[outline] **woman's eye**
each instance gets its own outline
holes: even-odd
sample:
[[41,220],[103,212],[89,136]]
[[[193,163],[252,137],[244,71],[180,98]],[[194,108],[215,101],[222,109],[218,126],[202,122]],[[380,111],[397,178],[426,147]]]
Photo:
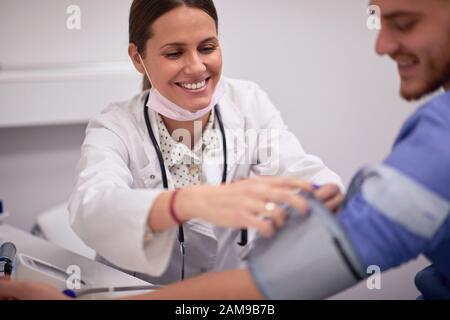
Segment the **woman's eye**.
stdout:
[[169,52],[171,53],[167,53],[166,52],[165,57],[171,59],[175,59],[181,56],[182,54],[182,52]]
[[210,46],[211,47],[206,47],[199,49],[200,52],[205,53],[211,53],[216,50],[216,47]]

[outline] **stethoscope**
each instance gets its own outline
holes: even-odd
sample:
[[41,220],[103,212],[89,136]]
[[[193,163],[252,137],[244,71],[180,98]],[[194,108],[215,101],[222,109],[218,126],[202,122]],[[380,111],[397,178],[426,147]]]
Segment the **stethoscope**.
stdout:
[[[147,106],[150,94],[148,94],[144,104],[144,115],[147,128],[149,135],[156,152],[158,159],[161,171],[164,190],[169,188],[168,183],[167,174],[163,157],[162,153],[154,134],[151,124],[149,116],[149,110],[148,106]],[[227,145],[225,132],[220,112],[216,105],[215,111],[222,137],[224,163],[221,183],[224,184],[227,180]],[[178,229],[178,240],[180,245],[180,249],[182,262],[181,276],[181,280],[184,280],[185,274],[185,250],[184,241],[185,243],[183,225],[180,225]],[[241,238],[237,245],[242,246],[247,245],[248,241],[248,233],[247,229],[241,229]]]

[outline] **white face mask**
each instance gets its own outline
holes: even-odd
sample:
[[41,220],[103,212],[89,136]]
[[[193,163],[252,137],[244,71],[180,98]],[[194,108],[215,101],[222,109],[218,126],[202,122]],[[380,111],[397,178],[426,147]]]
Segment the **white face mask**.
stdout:
[[161,94],[158,90],[154,87],[148,72],[144,64],[141,56],[139,55],[140,60],[152,87],[150,91],[150,94],[147,106],[154,111],[172,120],[184,122],[198,120],[211,111],[214,106],[217,105],[221,98],[223,97],[225,90],[223,81],[220,79],[215,89],[209,105],[205,108],[194,112],[192,112],[183,108],[172,102]]

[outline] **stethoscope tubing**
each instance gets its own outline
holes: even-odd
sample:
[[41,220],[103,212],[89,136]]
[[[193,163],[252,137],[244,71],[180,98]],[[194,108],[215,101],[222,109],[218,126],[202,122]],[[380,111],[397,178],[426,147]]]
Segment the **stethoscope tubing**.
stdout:
[[[149,135],[151,141],[155,149],[160,167],[162,176],[163,186],[166,190],[169,188],[167,174],[163,157],[160,147],[153,132],[149,115],[149,107],[147,106],[150,94],[148,94],[145,101],[144,106],[144,113],[145,121]],[[217,106],[215,106],[215,111],[217,118],[222,137],[223,152],[224,160],[224,164],[221,183],[224,184],[227,180],[228,165],[227,158],[227,144],[224,126],[223,123],[220,112]],[[180,244],[180,248],[182,257],[182,273],[181,278],[184,279],[184,258],[185,254],[184,241],[184,232],[183,225],[180,225],[178,229],[178,240]],[[248,242],[248,231],[245,229],[241,229],[241,241],[237,243],[241,246],[245,246]]]

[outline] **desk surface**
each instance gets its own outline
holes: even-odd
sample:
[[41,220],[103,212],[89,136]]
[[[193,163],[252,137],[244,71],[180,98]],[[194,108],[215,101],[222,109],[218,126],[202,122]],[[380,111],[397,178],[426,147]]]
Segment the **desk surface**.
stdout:
[[[71,265],[76,265],[80,267],[82,274],[82,278],[89,279],[94,287],[110,287],[137,286],[150,285],[148,283],[110,267],[84,257],[60,247],[56,245],[13,227],[8,225],[0,225],[0,241],[3,242],[9,241],[15,244],[18,253],[22,253],[47,262],[64,270],[65,270]],[[112,293],[90,296],[90,298],[105,298],[116,297],[133,294],[142,293],[142,291],[134,292],[120,293]]]

